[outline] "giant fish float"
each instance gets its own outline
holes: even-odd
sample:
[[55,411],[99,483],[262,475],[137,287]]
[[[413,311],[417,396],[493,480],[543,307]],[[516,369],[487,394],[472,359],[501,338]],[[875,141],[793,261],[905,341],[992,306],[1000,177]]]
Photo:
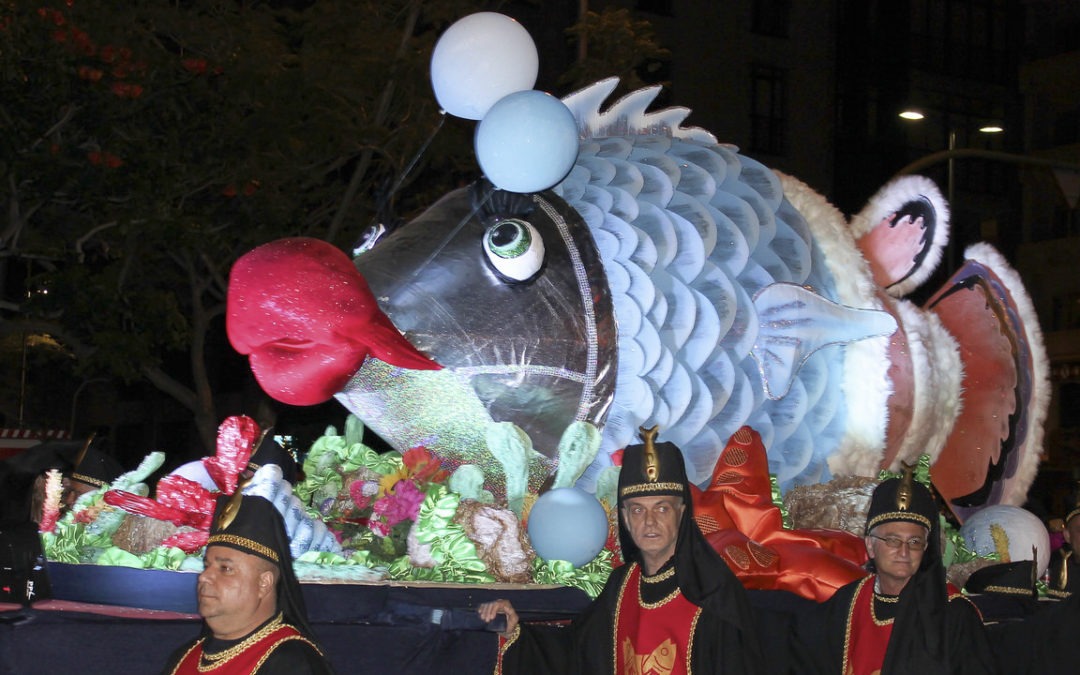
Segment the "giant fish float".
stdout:
[[334,397],[396,450],[427,446],[447,467],[478,463],[489,477],[499,472],[484,442],[491,424],[510,422],[526,432],[537,452],[540,479],[555,472],[560,435],[574,421],[591,422],[601,433],[600,453],[578,483],[588,489],[642,425],[656,425],[685,452],[691,481],[707,484],[726,441],[744,425],[759,433],[781,490],[849,474],[871,476],[929,453],[936,487],[960,519],[989,504],[1021,504],[1037,470],[1048,397],[1046,358],[1032,304],[1016,274],[990,245],[974,244],[953,277],[921,307],[904,298],[934,273],[948,238],[948,206],[929,179],[906,175],[887,184],[850,220],[800,180],[770,169],[699,128],[684,127],[685,107],[648,111],[660,88],[645,88],[602,108],[619,81],[609,78],[562,99],[577,121],[580,142],[574,168],[553,188],[526,194],[498,190],[484,179],[448,194],[413,221],[394,228],[372,227],[350,257],[322,240],[295,238],[267,243],[240,257],[230,274],[227,329],[267,394],[289,405],[313,405]]

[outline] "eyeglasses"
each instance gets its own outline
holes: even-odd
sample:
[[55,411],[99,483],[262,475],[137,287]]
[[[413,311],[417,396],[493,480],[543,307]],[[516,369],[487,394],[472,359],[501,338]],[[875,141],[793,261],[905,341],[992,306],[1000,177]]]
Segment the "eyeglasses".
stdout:
[[882,537],[870,534],[870,537],[883,541],[888,548],[893,549],[897,549],[906,544],[909,550],[914,551],[922,551],[926,549],[928,541],[921,537],[915,537],[905,540],[895,536]]

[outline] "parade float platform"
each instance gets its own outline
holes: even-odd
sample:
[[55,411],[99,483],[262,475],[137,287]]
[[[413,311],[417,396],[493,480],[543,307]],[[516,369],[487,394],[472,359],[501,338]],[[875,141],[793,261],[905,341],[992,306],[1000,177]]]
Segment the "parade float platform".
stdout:
[[[0,673],[47,675],[70,673],[73,668],[92,673],[158,674],[172,651],[197,635],[202,625],[195,606],[196,574],[92,565],[48,563],[52,597],[28,604],[0,603]],[[569,621],[590,603],[587,594],[575,588],[536,585],[379,582],[301,583],[311,624],[336,671],[436,675],[488,674],[494,670],[498,642],[495,634],[484,630],[455,628],[431,622],[432,609],[461,611],[496,598],[509,598],[525,621]],[[787,630],[782,619],[804,611],[813,602],[784,591],[750,590],[747,595],[758,614],[758,633],[775,637]],[[1008,623],[1044,613],[1030,606],[1025,609],[1003,604],[1009,598],[972,596],[988,621]]]
[[[198,634],[201,624],[194,599],[197,574],[93,565],[79,565],[49,562],[47,569],[53,597],[25,605],[0,602],[0,673],[68,674],[75,665],[82,672],[158,673],[173,650]],[[495,598],[509,598],[526,621],[568,621],[590,602],[587,594],[575,588],[533,585],[333,582],[301,584],[311,624],[337,672],[453,674],[493,673],[497,648],[496,634],[484,630],[455,628],[431,622],[432,609],[463,611]]]

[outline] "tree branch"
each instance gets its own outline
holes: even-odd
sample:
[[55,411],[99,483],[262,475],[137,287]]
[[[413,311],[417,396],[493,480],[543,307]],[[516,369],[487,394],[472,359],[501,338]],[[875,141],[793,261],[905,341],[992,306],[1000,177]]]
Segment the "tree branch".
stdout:
[[[373,152],[369,149],[363,152],[360,160],[350,179],[337,211],[327,231],[326,241],[334,241],[338,234],[349,206],[355,198],[371,163]],[[421,11],[421,3],[414,0],[410,5],[410,10],[395,57],[400,61],[408,48],[409,41],[414,33]],[[386,123],[391,103],[396,90],[395,80],[391,78],[382,92],[374,122],[378,127]]]

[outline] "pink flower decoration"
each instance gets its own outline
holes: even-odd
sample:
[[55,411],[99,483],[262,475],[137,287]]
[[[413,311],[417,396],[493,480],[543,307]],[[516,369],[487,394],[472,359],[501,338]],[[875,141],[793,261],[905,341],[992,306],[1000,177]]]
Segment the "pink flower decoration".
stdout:
[[370,497],[364,494],[364,481],[353,481],[349,486],[349,494],[357,509],[361,510],[370,505]]
[[390,526],[381,520],[373,520],[369,524],[371,531],[376,535],[380,537],[387,537],[390,533]]
[[373,517],[370,524],[371,530],[380,536],[387,536],[391,527],[405,520],[415,520],[424,499],[424,493],[420,491],[414,482],[410,480],[400,480],[395,485],[392,492],[386,494],[373,504]]

